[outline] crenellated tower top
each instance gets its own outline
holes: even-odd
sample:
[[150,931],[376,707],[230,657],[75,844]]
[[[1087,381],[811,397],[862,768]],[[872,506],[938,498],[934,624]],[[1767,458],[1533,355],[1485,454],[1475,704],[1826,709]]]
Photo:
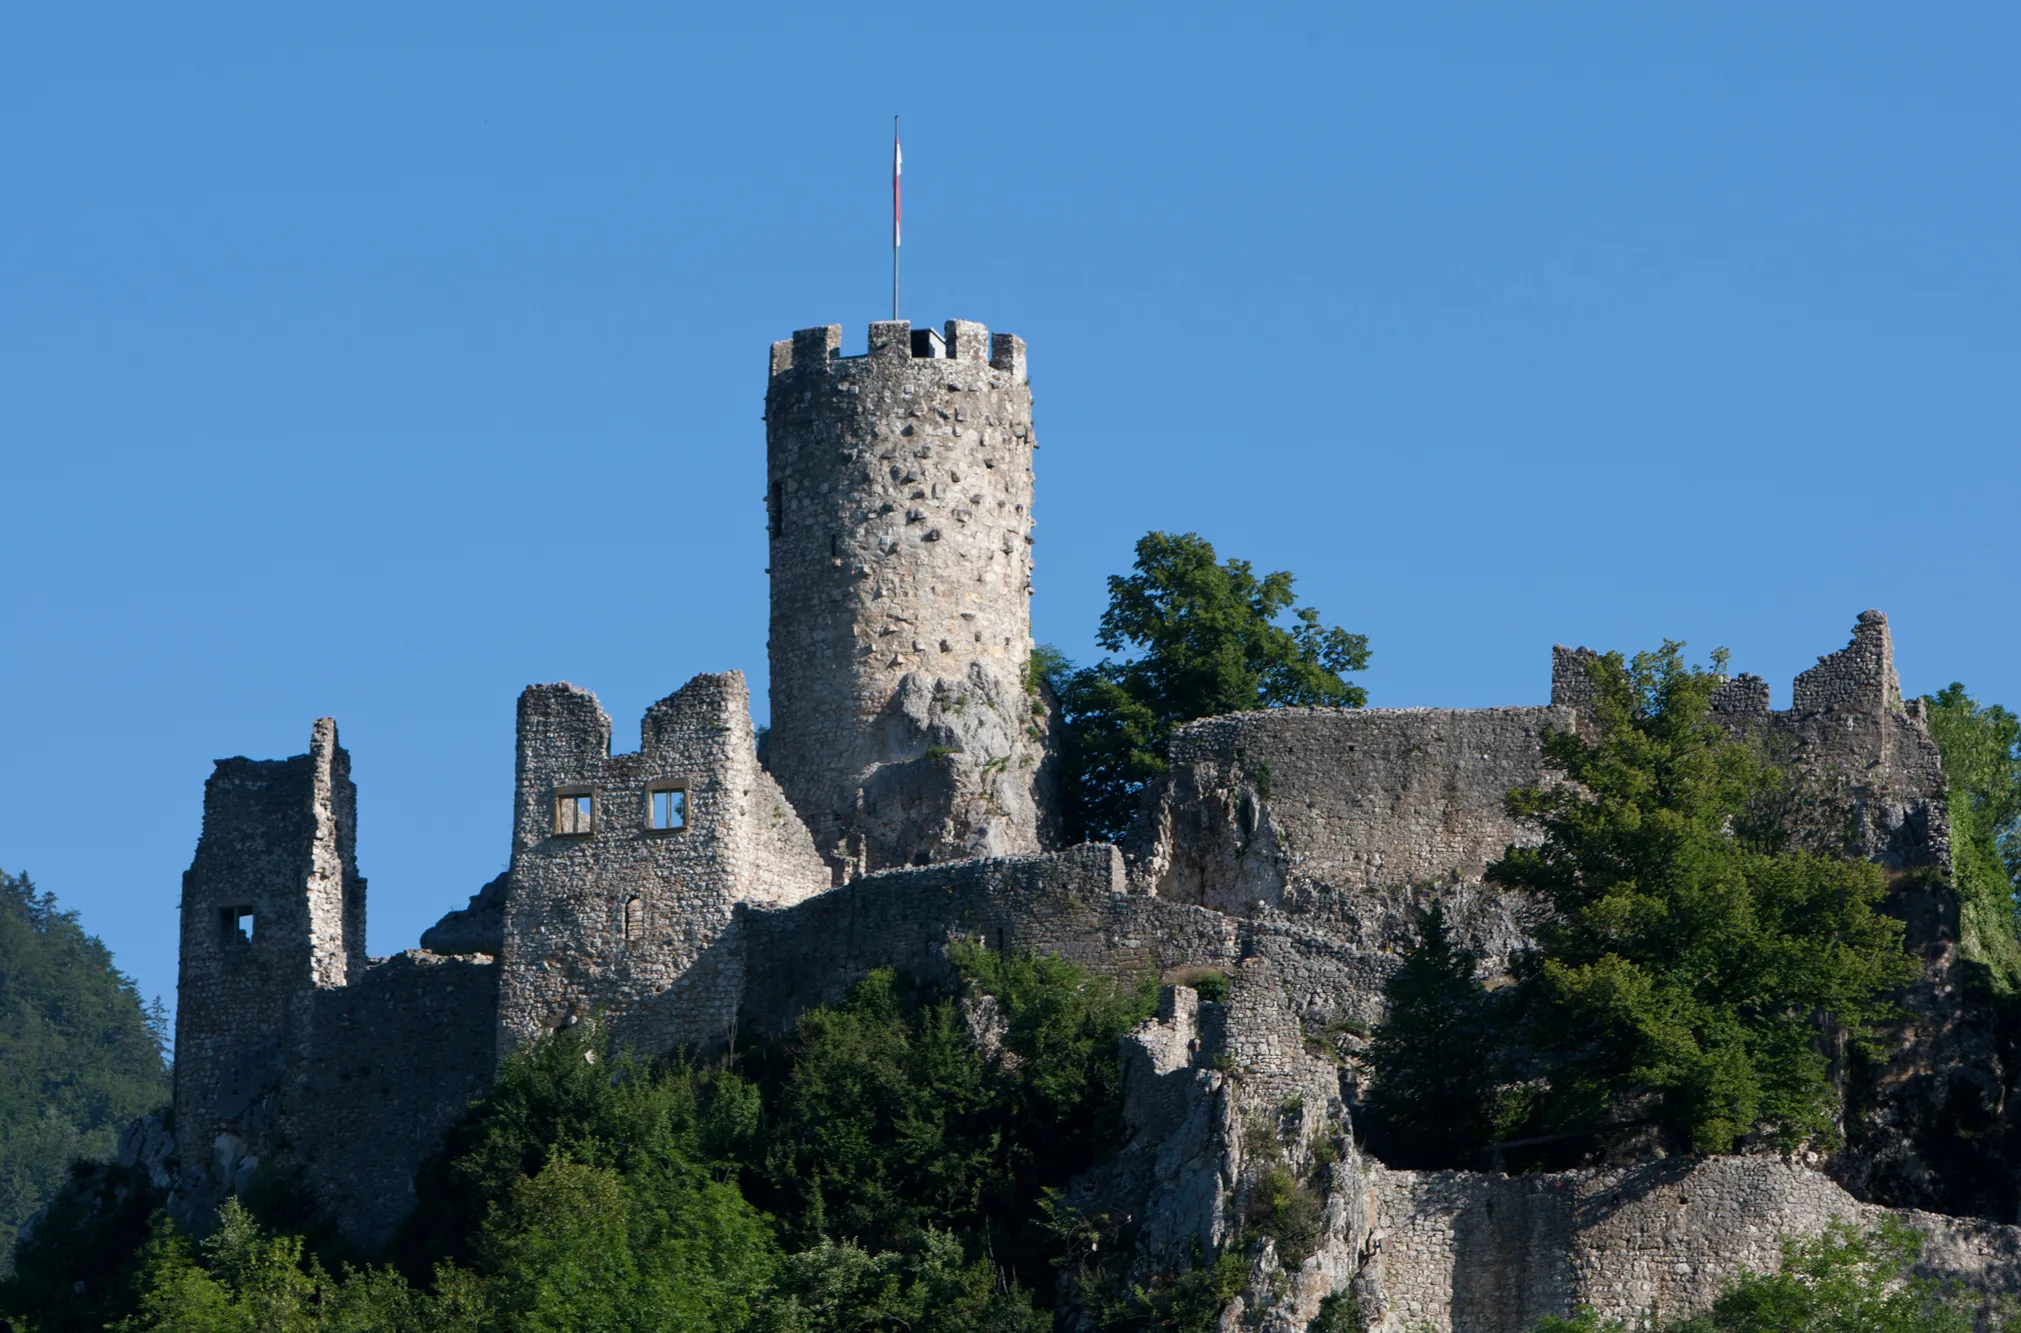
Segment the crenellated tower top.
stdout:
[[891,320],[870,325],[865,355],[842,357],[839,325],[804,329],[772,346],[767,406],[772,702],[769,762],[837,871],[1038,849],[1042,819],[1034,793],[1043,755],[1044,718],[1035,719],[1023,681],[1029,656],[1034,435],[1024,341],[972,321],[950,320],[941,332]]

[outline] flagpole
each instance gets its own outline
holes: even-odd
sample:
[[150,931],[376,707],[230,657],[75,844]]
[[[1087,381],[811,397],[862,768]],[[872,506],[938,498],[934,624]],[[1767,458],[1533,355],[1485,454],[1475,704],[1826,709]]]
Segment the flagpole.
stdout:
[[898,319],[899,305],[899,256],[901,233],[900,185],[902,173],[902,155],[899,136],[899,117],[894,114],[893,222],[892,271],[892,318],[894,322]]

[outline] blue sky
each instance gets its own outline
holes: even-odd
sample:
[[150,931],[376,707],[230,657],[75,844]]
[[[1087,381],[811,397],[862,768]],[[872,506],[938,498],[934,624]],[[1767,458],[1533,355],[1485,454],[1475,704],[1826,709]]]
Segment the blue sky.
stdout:
[[762,391],[767,344],[798,327],[839,321],[849,351],[887,310],[889,117],[907,125],[907,317],[979,319],[1028,339],[1040,429],[1036,633],[1085,658],[1110,574],[1146,529],[1194,530],[1265,569],[1288,568],[1328,619],[1371,636],[1374,705],[1540,703],[1553,641],[1635,649],[1678,637],[1768,677],[1776,697],[1870,605],[1890,612],[1908,690],[1964,679],[1982,698],[2021,705],[2021,625],[2012,608],[2021,301],[2021,8],[1991,3],[764,7],[762,24],[644,5],[225,6],[11,5],[0,11],[0,467],[7,539],[0,591],[0,867],[29,870],[106,939],[146,993],[173,1001],[176,903],[213,758],[302,752],[314,717],[334,713],[355,761],[373,952],[393,952],[504,865],[516,694],[528,682],[566,678],[598,691],[620,730],[695,672],[740,667],[765,690]]

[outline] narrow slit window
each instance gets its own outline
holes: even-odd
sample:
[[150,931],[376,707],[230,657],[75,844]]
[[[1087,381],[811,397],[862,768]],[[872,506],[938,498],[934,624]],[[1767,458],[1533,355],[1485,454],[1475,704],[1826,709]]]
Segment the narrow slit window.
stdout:
[[594,801],[593,794],[586,792],[565,792],[557,794],[555,805],[554,832],[560,835],[589,835],[593,829]]
[[678,788],[669,788],[650,791],[649,828],[658,831],[671,831],[683,829],[686,825],[686,790]]
[[636,896],[626,898],[623,907],[623,937],[628,942],[635,942],[642,939],[644,931],[644,907],[642,899]]
[[218,909],[221,941],[226,947],[249,947],[255,938],[256,916],[254,908],[250,906],[229,906]]

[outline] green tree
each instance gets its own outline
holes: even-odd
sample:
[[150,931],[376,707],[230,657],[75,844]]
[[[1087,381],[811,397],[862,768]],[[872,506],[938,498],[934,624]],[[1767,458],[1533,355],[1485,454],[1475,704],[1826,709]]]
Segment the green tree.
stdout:
[[1742,1136],[1765,1128],[1785,1144],[1829,1134],[1836,1103],[1821,1045],[1833,1036],[1870,1051],[1893,1010],[1885,996],[1916,973],[1901,944],[1901,924],[1880,913],[1886,883],[1877,867],[1807,851],[1762,815],[1791,779],[1752,744],[1727,732],[1709,714],[1709,698],[1722,677],[1684,664],[1678,643],[1666,643],[1659,652],[1595,659],[1594,740],[1567,730],[1544,739],[1545,766],[1564,779],[1512,791],[1509,812],[1542,828],[1542,845],[1511,848],[1487,873],[1498,885],[1534,894],[1549,910],[1535,967],[1525,980],[1533,1045],[1547,1063],[1544,1129],[1653,1125],[1701,1152],[1725,1152]]
[[157,1028],[130,981],[115,968],[107,948],[80,928],[75,911],[59,910],[52,895],[39,892],[27,876],[0,872],[0,1066],[8,1075],[0,1084],[0,1276],[10,1269],[19,1228],[54,1195],[74,1160],[110,1158],[120,1130],[133,1119],[159,1107],[168,1099],[167,1070]]
[[1453,939],[1440,903],[1418,913],[1415,940],[1386,984],[1387,1018],[1374,1030],[1366,1055],[1372,1076],[1368,1129],[1373,1150],[1388,1164],[1419,1168],[1461,1166],[1472,1153],[1494,1141],[1504,1127],[1504,1096],[1499,1075],[1505,1036],[1488,992],[1476,975],[1478,956]]
[[755,1134],[759,1118],[758,1089],[729,1070],[701,1071],[682,1064],[651,1065],[607,1053],[593,1024],[570,1028],[507,1057],[490,1089],[445,1136],[443,1147],[417,1174],[418,1204],[395,1247],[414,1278],[423,1278],[436,1262],[473,1263],[481,1231],[524,1179],[540,1175],[557,1158],[614,1170],[627,1178],[666,1179],[670,1200],[691,1200],[698,1180],[722,1181],[733,1177]]
[[97,1333],[132,1312],[141,1257],[153,1216],[166,1202],[141,1169],[106,1163],[74,1163],[70,1182],[44,1210],[32,1231],[18,1242],[14,1275],[0,1283],[0,1328],[10,1316],[37,1333]]
[[492,1309],[471,1275],[446,1269],[438,1273],[435,1292],[416,1290],[391,1268],[347,1269],[334,1278],[306,1251],[302,1237],[266,1231],[236,1199],[226,1200],[213,1233],[196,1243],[162,1219],[142,1249],[136,1312],[111,1326],[121,1333],[493,1333]]
[[480,1270],[488,1276],[492,1298],[512,1333],[690,1333],[751,1327],[766,1298],[776,1257],[770,1228],[730,1185],[665,1165],[627,1175],[558,1155],[536,1175],[515,1178],[502,1205],[486,1222],[479,1245]]
[[1120,1071],[1117,1039],[1153,1011],[1155,988],[1125,989],[1058,958],[1004,957],[974,946],[956,946],[952,956],[979,1019],[997,1026],[997,1050],[977,1042],[961,997],[924,995],[888,971],[873,972],[855,986],[843,1004],[808,1013],[779,1058],[785,1068],[769,1082],[768,1123],[757,1198],[778,1215],[791,1245],[813,1245],[825,1237],[856,1242],[870,1252],[912,1253],[932,1230],[953,1234],[977,1253],[992,1254],[1019,1282],[1045,1293],[1054,1285],[1051,1236],[1041,1224],[1042,1198],[1119,1146]]
[[966,1260],[962,1245],[951,1233],[929,1228],[909,1251],[869,1252],[852,1241],[823,1241],[783,1260],[770,1328],[780,1333],[1048,1333],[1053,1327],[1053,1317],[1033,1307],[1027,1292],[1003,1278],[986,1259]]
[[1362,706],[1366,693],[1342,674],[1366,668],[1369,652],[1366,637],[1323,625],[1315,608],[1294,606],[1293,575],[1284,570],[1257,577],[1246,560],[1219,561],[1212,545],[1196,534],[1149,533],[1137,543],[1133,574],[1109,577],[1109,601],[1095,638],[1107,653],[1132,655],[1074,671],[1054,664],[1051,681],[1068,725],[1070,785],[1079,798],[1079,818],[1089,836],[1115,839],[1128,827],[1142,785],[1165,770],[1165,746],[1175,726],[1194,719],[1259,708],[1307,705]]
[[1956,681],[1925,701],[1930,729],[1941,750],[1947,785],[1955,882],[1960,898],[1966,956],[1984,966],[1994,989],[2007,993],[2021,988],[2021,943],[2016,940],[2016,892],[2021,889],[2021,718],[1999,705],[1980,706]]

